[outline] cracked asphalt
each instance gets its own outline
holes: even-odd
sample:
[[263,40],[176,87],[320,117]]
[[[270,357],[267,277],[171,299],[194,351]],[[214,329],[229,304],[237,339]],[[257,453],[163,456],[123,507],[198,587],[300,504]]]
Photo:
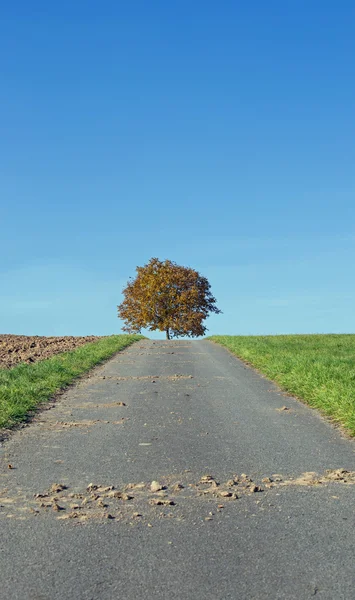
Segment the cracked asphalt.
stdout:
[[354,557],[355,443],[305,405],[281,392],[276,386],[245,365],[221,347],[207,341],[175,341],[143,340],[123,351],[68,390],[38,414],[29,425],[14,432],[0,444],[0,598],[41,600],[74,599],[80,600],[139,599],[303,599],[317,597],[331,600],[354,599]]

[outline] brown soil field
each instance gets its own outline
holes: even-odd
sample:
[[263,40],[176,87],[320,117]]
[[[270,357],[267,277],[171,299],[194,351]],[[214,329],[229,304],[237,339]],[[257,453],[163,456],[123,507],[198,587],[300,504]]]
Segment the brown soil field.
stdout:
[[33,363],[50,357],[56,354],[72,350],[87,343],[102,339],[102,337],[96,336],[74,337],[75,336],[55,337],[33,336],[28,336],[5,334],[0,334],[0,368],[10,368],[22,363]]

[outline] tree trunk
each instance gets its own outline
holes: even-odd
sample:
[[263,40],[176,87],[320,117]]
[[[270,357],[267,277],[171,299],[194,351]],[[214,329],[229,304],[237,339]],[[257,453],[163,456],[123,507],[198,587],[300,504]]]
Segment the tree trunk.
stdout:
[[166,328],[166,339],[169,340],[170,340],[170,335],[169,328]]

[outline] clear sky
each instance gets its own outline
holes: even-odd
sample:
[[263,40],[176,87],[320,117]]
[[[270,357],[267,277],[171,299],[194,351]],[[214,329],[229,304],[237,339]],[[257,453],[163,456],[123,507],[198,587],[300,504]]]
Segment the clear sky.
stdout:
[[223,315],[213,316],[207,323],[210,333],[249,334],[320,332],[355,332],[355,274],[355,3],[351,0],[298,0],[210,1],[63,1],[59,3],[17,0],[3,4],[0,26],[0,167],[1,203],[0,262],[0,332],[49,335],[119,333],[122,325],[115,312],[126,280],[153,256],[196,268],[209,279]]

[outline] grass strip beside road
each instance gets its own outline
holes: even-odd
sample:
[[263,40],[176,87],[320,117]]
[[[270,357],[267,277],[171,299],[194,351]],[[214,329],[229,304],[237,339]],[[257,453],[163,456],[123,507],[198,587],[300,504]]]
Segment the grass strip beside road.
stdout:
[[223,345],[243,360],[255,367],[269,378],[276,382],[285,390],[303,400],[311,406],[318,409],[337,423],[345,427],[351,435],[355,437],[355,334],[331,334],[329,335],[290,335],[268,336],[213,336],[208,339]]
[[119,351],[137,341],[143,339],[140,335],[113,335],[82,346],[72,351],[59,354],[33,364],[22,364],[10,369],[0,369],[0,428],[10,427],[21,421],[26,420],[29,414],[38,404],[48,400],[57,392],[70,384],[78,377],[112,356]]

